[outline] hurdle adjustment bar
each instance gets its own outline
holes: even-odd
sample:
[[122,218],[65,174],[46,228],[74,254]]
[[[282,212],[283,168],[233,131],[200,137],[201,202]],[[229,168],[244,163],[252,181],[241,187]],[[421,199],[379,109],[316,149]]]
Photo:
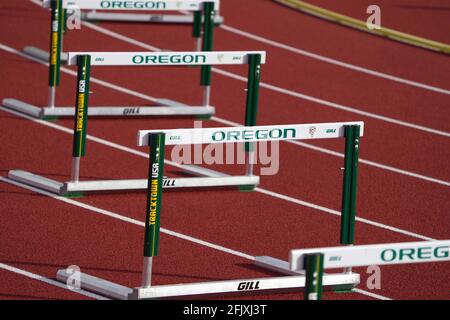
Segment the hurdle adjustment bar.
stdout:
[[[8,178],[22,183],[60,195],[65,195],[73,193],[105,192],[108,191],[123,191],[128,190],[132,191],[147,190],[147,179],[102,180],[91,181],[67,182],[61,182],[21,170],[11,170],[8,174]],[[213,177],[174,178],[164,178],[163,189],[194,188],[220,188],[243,187],[254,187],[258,185],[260,180],[259,176],[217,176]],[[196,171],[194,165],[191,170],[200,174],[202,174],[206,171],[200,170]],[[191,171],[186,168],[185,172]]]
[[[157,14],[136,14],[122,13],[100,12],[95,12],[91,11],[82,14],[82,19],[86,21],[98,21],[121,22],[147,22],[151,23],[172,24],[192,24],[194,20],[193,15]],[[223,16],[216,16],[214,19],[214,24],[219,25],[223,24],[224,20]]]
[[[195,283],[168,285],[160,285],[147,288],[136,288],[132,289],[106,280],[83,273],[81,273],[80,284],[82,289],[96,293],[100,295],[112,298],[125,300],[128,299],[154,299],[195,296],[222,294],[239,294],[252,292],[289,290],[298,289],[302,290],[305,286],[305,276],[301,275],[280,277],[231,280]],[[360,281],[359,274],[328,274],[323,276],[323,284],[326,290],[331,290],[337,287],[355,287]],[[65,269],[62,269],[57,272],[57,279],[65,284],[70,276]]]
[[[111,106],[91,107],[89,110],[89,116],[100,117],[113,117],[124,116],[128,117],[163,116],[172,116],[176,117],[191,116],[196,116],[209,117],[215,115],[215,108],[211,106],[188,106],[182,103],[167,99],[158,99],[156,102],[157,106],[129,106],[123,107]],[[16,99],[7,98],[2,101],[3,107],[37,118],[44,119],[50,117],[73,117],[75,114],[75,107],[38,107]]]
[[[80,272],[80,280],[81,288],[88,291],[95,292],[103,296],[119,300],[128,300],[129,295],[133,293],[133,289],[96,277]],[[73,274],[67,272],[67,269],[60,269],[56,275],[56,279],[64,283],[68,283],[70,276],[73,276]]]
[[[32,46],[26,46],[23,48],[23,52],[30,56],[35,58],[44,62],[49,62],[50,57],[50,53],[48,51]],[[66,63],[67,63],[68,58],[68,54],[64,52],[61,52],[61,62],[65,64]]]

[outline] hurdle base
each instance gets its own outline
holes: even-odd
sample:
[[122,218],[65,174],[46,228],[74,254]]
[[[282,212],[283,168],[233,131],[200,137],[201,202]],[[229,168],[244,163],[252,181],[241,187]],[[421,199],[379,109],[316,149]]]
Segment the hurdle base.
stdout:
[[[97,293],[102,296],[119,300],[127,300],[129,296],[133,293],[133,289],[93,276],[84,273],[80,273],[80,279],[81,289]],[[57,272],[56,278],[61,282],[68,284],[68,282],[71,275],[73,278],[73,273],[69,274],[66,269],[62,269]]]
[[[163,14],[136,14],[122,13],[100,12],[94,12],[83,12],[81,18],[86,21],[97,22],[101,21],[116,22],[147,22],[151,23],[172,24],[192,24],[194,19],[193,20],[193,15],[185,15]],[[223,16],[215,16],[214,21],[215,25],[220,25],[224,23],[224,19]]]
[[[237,295],[253,293],[290,291],[295,290],[303,291],[305,286],[305,275],[252,279],[245,279],[192,283],[168,285],[161,285],[144,288],[140,287],[132,289],[100,278],[83,273],[80,273],[80,288],[106,297],[123,300],[157,299],[180,298],[199,296],[218,295]],[[328,274],[323,276],[323,285],[325,290],[329,290],[338,286],[355,287],[360,281],[358,274]],[[62,282],[67,283],[71,274],[67,274],[67,269],[62,269],[57,272],[56,278]]]
[[[23,48],[23,52],[30,56],[45,62],[49,62],[50,58],[50,56],[49,52],[33,46],[26,46]],[[63,52],[61,52],[61,63],[66,64],[68,60],[68,54]]]
[[[256,256],[254,264],[258,267],[287,276],[294,276],[305,275],[305,271],[292,271],[289,267],[289,262],[285,261],[275,258],[268,256]],[[355,273],[341,273],[341,275],[355,275],[358,279],[358,283],[350,284],[337,284],[332,286],[331,289],[334,292],[347,293],[356,287],[359,282],[359,274]],[[331,275],[324,273],[324,278]]]
[[[111,106],[91,107],[89,110],[89,117],[128,117],[151,116],[169,117],[174,116],[182,117],[189,116],[209,118],[215,114],[215,108],[211,106],[188,106],[172,100],[166,99],[159,99],[155,102],[161,106],[133,106],[123,107]],[[2,102],[3,107],[15,111],[28,115],[32,117],[47,120],[53,120],[62,117],[73,117],[75,114],[75,107],[38,107],[19,100],[9,98],[5,98]]]
[[[245,187],[256,185],[259,183],[259,176],[228,176],[226,177],[206,177],[184,178],[165,178],[163,184],[163,189],[188,188],[222,188],[247,186]],[[129,180],[108,180],[86,181],[74,183],[72,182],[65,182],[60,192],[64,195],[67,194],[80,193],[99,192],[135,190],[147,190],[148,186],[148,179],[131,179]]]
[[[79,197],[85,194],[95,192],[130,191],[147,190],[148,184],[148,179],[106,180],[71,182],[61,182],[54,180],[25,171],[21,170],[12,170],[7,173],[9,179],[59,195],[69,197]],[[255,186],[259,184],[259,176],[220,176],[216,177],[204,177],[182,178],[164,178],[163,185],[163,189],[190,188],[224,188],[249,186]]]

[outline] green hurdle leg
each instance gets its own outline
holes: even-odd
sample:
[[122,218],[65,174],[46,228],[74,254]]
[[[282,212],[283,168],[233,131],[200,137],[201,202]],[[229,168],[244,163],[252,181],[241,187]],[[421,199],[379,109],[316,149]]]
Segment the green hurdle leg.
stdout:
[[62,0],[51,0],[51,23],[50,28],[51,32],[50,45],[49,76],[49,97],[48,106],[52,108],[55,107],[56,92],[56,88],[60,83],[60,66],[61,62],[62,40],[62,34],[64,27],[63,18],[64,14],[64,10],[62,8]]
[[165,137],[165,133],[155,133],[149,135],[149,167],[148,184],[145,227],[144,250],[144,263],[142,283],[142,287],[147,287],[151,286],[152,266],[152,261],[153,257],[157,256],[159,251],[160,225],[161,214],[162,190],[164,170],[164,159]]
[[[203,39],[203,43],[202,50],[206,52],[213,50],[214,21],[215,14],[214,3],[212,2],[205,2],[203,5],[204,22]],[[204,92],[203,103],[204,106],[210,106],[211,76],[211,72],[212,68],[209,64],[201,67],[201,84],[204,88]]]
[[68,17],[68,13],[67,9],[64,9],[63,12],[63,34],[66,34],[67,30],[67,23]]
[[90,88],[90,68],[91,58],[89,55],[77,56],[78,75],[77,73],[76,105],[75,109],[74,126],[73,151],[72,178],[71,177],[72,182],[79,182],[80,160],[85,154],[86,148],[87,121],[88,119],[88,104]]
[[313,254],[306,254],[304,258],[304,263],[306,271],[305,287],[305,291],[304,300],[321,300],[323,291],[322,281],[323,277],[323,265],[324,255],[319,253],[315,253]]
[[245,126],[255,126],[257,123],[257,118],[259,98],[259,91],[261,72],[261,55],[257,54],[251,54],[248,58],[248,73],[247,94],[246,109],[245,122]]
[[202,29],[202,11],[195,11],[194,14],[193,27],[193,31],[192,35],[196,40],[196,46],[195,50],[197,51],[201,51],[202,47],[201,31]]
[[[261,71],[261,55],[257,54],[249,55],[248,68],[247,98],[246,105],[245,126],[254,126],[257,124],[257,120],[259,97],[259,91]],[[246,175],[253,175],[253,167],[254,159],[255,143],[245,143],[246,161],[247,164]]]
[[346,144],[345,149],[345,163],[343,183],[342,205],[341,226],[341,244],[350,245],[354,243],[354,230],[356,214],[356,205],[357,183],[359,151],[360,133],[360,126],[355,125],[353,126],[346,126],[345,129]]

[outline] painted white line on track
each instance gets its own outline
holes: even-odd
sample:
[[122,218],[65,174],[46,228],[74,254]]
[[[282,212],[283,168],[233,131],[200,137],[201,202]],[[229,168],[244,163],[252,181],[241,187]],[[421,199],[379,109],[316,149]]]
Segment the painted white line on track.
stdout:
[[375,299],[384,300],[393,300],[393,299],[377,294],[364,290],[356,288],[351,291],[358,293],[371,297]]
[[[446,186],[450,188],[450,182],[443,180],[434,178],[401,169],[379,163],[361,158],[359,158],[359,162],[364,164],[388,171],[411,177]],[[342,153],[332,150],[295,140],[288,140],[283,143],[288,143],[296,145],[301,147],[319,152],[338,157],[343,158],[346,156]],[[243,126],[243,124],[227,120],[226,120],[213,116],[212,115],[211,120],[230,126]]]
[[223,24],[219,27],[225,30],[256,41],[263,43],[304,56],[327,63],[377,77],[396,82],[415,87],[448,95],[450,95],[450,90],[445,89],[419,82],[406,79],[370,69],[359,66],[321,55],[319,54],[297,48],[275,41],[232,27],[228,25]]
[[[305,100],[316,103],[320,105],[356,114],[386,122],[413,129],[430,133],[441,136],[450,137],[450,132],[448,132],[420,125],[384,116],[370,112],[361,110],[355,108],[332,102],[297,92],[261,82],[260,86],[267,89],[290,96]],[[227,77],[246,82],[247,78],[227,71],[215,68],[212,68],[213,71]]]
[[[70,291],[74,293],[78,294],[95,299],[100,300],[110,300],[99,295],[80,289],[76,290],[71,290],[65,285],[57,281],[34,273],[5,264],[0,262],[0,269],[6,270],[38,281]],[[0,177],[0,180],[3,180],[2,177]]]
[[[263,88],[286,95],[305,100],[324,106],[351,113],[362,115],[366,117],[375,119],[393,124],[410,128],[417,130],[447,137],[450,137],[450,132],[448,132],[412,123],[389,117],[358,109],[308,95],[298,92],[283,88],[263,82],[259,85]],[[94,24],[86,22],[83,22],[84,25],[96,31],[114,38],[118,39],[151,51],[162,51],[160,49],[137,40],[120,34]],[[223,76],[231,78],[243,82],[247,82],[247,78],[218,68],[213,67],[212,71]]]
[[[225,24],[222,24],[218,27],[224,30],[253,40],[259,42],[303,56],[323,62],[352,70],[358,72],[396,82],[415,87],[448,95],[450,95],[450,90],[430,85],[396,76],[360,66],[332,58],[306,50],[298,48],[251,33]],[[186,15],[190,14],[189,12],[180,10],[180,12]]]
[[[112,218],[128,223],[136,225],[141,227],[145,227],[145,223],[141,221],[107,210],[96,207],[82,202],[56,195],[52,193],[15,181],[5,177],[0,176],[0,181],[20,187],[54,199],[81,208]],[[165,228],[161,228],[161,232],[171,236],[195,243],[203,246],[250,260],[255,260],[255,257],[239,251],[231,249],[209,242],[183,234]]]

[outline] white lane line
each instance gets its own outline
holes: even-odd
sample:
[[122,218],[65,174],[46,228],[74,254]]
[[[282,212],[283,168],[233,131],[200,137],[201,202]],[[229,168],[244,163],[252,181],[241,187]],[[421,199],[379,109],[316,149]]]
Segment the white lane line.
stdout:
[[[450,186],[450,182],[412,172],[386,165],[363,159],[360,159],[360,162],[365,164],[371,166],[419,179],[434,183],[440,184],[446,186]],[[91,81],[111,89],[143,99],[148,101],[155,102],[157,99],[151,96],[134,91],[99,79],[91,76]],[[287,143],[291,143],[299,146],[327,154],[340,157],[344,157],[344,155],[334,151],[297,141],[286,141]],[[32,60],[40,64],[48,66],[48,63],[43,62],[40,60],[27,55],[15,49],[2,44],[0,44],[0,49],[1,49],[10,53],[18,55],[24,58]],[[243,126],[241,124],[217,117],[211,117],[214,121],[232,126]],[[62,67],[61,70],[62,72],[76,77],[76,72]]]
[[[285,195],[262,188],[256,188],[255,191],[264,194],[292,203],[338,216],[341,214],[339,211],[321,206]],[[408,231],[363,218],[357,217],[356,221],[371,225],[376,227],[420,239],[427,240],[434,240],[432,238]],[[131,148],[96,137],[91,135],[87,135],[87,139],[113,148],[145,158],[148,158],[148,154]],[[3,111],[14,114],[40,124],[46,126],[59,130],[66,133],[73,134],[73,130],[56,124],[30,117],[14,111],[6,109],[2,109]],[[165,163],[178,167],[181,165],[179,164],[165,159]]]
[[[384,116],[373,113],[360,110],[352,107],[339,104],[290,90],[286,89],[266,83],[261,82],[259,86],[276,92],[316,103],[320,105],[341,110],[346,112],[353,113],[402,126],[438,135],[450,137],[450,132],[435,129]],[[91,29],[111,37],[151,51],[161,51],[161,49],[142,42],[91,23],[87,22],[82,22],[83,25]],[[212,68],[212,71],[227,77],[240,81],[247,82],[247,78],[216,68]]]
[[[136,225],[141,227],[145,227],[144,222],[133,219],[116,213],[77,201],[52,194],[48,192],[29,186],[23,184],[0,176],[0,181],[14,185],[49,197],[69,204],[75,206],[113,218],[118,220]],[[161,232],[169,235],[213,249],[253,261],[255,260],[255,256],[253,256],[209,242],[163,228],[161,228]],[[65,287],[65,286],[57,282],[54,282],[59,286]],[[365,295],[364,290],[360,292],[356,292]]]
[[393,299],[377,294],[364,290],[356,288],[351,290],[354,292],[359,293],[376,299],[383,300],[393,300]]
[[[66,203],[75,206],[112,218],[144,228],[146,223],[108,210],[103,209],[68,198],[62,197],[40,189],[17,182],[5,177],[0,176],[0,181],[17,186]],[[201,245],[213,249],[249,260],[255,260],[254,256],[235,250],[231,249],[206,241],[180,233],[165,228],[161,228],[161,232],[171,236]]]
[[[257,187],[255,191],[283,200],[316,210],[328,213],[334,215],[339,216],[342,214],[339,211],[322,206],[281,194]],[[398,233],[415,238],[429,241],[433,241],[437,239],[435,239],[412,232],[402,229],[398,228],[360,217],[356,217],[356,221],[363,223],[383,229]]]
[[[316,103],[320,105],[356,114],[390,123],[409,128],[430,133],[447,137],[450,137],[450,132],[446,132],[441,130],[431,128],[400,120],[361,110],[315,97],[304,94],[265,83],[261,81],[260,86],[267,89],[280,93],[301,99]],[[215,68],[212,68],[213,71],[227,77],[246,82],[247,78],[241,76],[230,72]]]
[[410,80],[388,74],[348,63],[335,59],[297,48],[275,41],[232,27],[228,25],[222,24],[220,28],[235,34],[282,49],[304,56],[324,62],[373,76],[378,77],[400,83],[423,89],[432,91],[448,95],[450,95],[450,90],[445,89]]
[[71,291],[71,292],[99,300],[110,300],[99,295],[80,289],[76,290],[71,290],[65,285],[59,282],[37,274],[21,269],[2,263],[0,263],[0,269],[6,270],[26,277],[54,286],[67,290]]
[[[244,37],[278,48],[289,51],[293,53],[334,65],[373,76],[416,87],[444,94],[450,95],[450,90],[445,89],[415,81],[410,80],[388,74],[359,66],[321,55],[313,52],[301,49],[276,41],[248,32],[233,27],[222,23],[219,27],[224,30],[238,35]],[[189,15],[189,12],[180,10],[180,14]]]
[[[361,110],[308,95],[298,92],[286,89],[263,82],[259,85],[263,88],[286,95],[316,103],[320,105],[352,113],[398,125],[442,136],[450,137],[450,132],[447,132],[408,122],[385,116]],[[152,51],[162,51],[160,49],[137,40],[120,34],[99,26],[87,22],[83,22],[84,25],[96,31],[122,41],[125,41],[136,46]],[[247,78],[241,76],[224,70],[212,67],[212,71],[227,77],[247,83]]]
[[[359,158],[359,162],[370,166],[404,175],[434,183],[443,185],[448,187],[450,186],[450,182],[419,174],[382,164],[361,158]],[[336,151],[320,147],[314,145],[299,141],[293,140],[288,140],[283,142],[296,145],[301,147],[319,152],[338,157],[343,158],[346,156],[342,153],[336,152]],[[210,119],[229,126],[243,126],[243,124],[223,119],[214,116]]]

